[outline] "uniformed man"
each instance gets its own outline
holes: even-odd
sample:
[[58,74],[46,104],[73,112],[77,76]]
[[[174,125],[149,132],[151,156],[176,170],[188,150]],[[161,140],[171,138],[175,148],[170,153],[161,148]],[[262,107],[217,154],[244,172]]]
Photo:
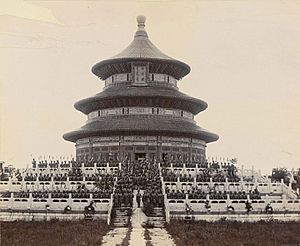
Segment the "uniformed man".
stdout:
[[138,205],[138,208],[140,208],[141,196],[139,189],[136,196],[136,201]]

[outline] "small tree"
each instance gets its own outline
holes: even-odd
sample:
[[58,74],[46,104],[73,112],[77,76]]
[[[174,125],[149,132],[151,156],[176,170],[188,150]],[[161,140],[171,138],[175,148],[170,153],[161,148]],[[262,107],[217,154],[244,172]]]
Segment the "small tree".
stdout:
[[287,168],[283,167],[279,167],[281,168],[273,168],[271,178],[272,180],[280,182],[282,178],[284,181],[284,183],[288,183],[288,173]]
[[294,175],[294,179],[296,183],[292,184],[294,190],[295,189],[300,188],[300,168],[298,168]]

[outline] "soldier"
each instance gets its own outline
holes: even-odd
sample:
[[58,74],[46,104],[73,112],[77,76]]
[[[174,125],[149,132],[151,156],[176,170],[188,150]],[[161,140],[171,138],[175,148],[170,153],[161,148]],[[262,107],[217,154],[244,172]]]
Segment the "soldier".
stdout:
[[140,208],[141,196],[139,189],[138,192],[136,196],[136,201],[138,205],[138,208]]
[[246,202],[246,206],[247,214],[249,214],[249,213],[253,208],[250,202],[247,200]]

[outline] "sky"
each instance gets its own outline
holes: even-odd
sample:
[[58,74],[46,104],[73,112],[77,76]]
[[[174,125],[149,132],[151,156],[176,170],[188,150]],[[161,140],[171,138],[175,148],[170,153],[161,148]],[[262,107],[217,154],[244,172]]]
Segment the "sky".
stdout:
[[91,73],[91,67],[97,62],[117,54],[129,45],[136,30],[136,16],[142,14],[146,16],[146,29],[151,41],[166,54],[187,63],[191,66],[191,73],[178,83],[180,90],[187,94],[204,100],[209,103],[209,108],[195,117],[198,125],[218,134],[221,138],[216,142],[207,145],[207,156],[217,158],[237,158],[240,165],[249,168],[261,169],[263,173],[269,173],[273,167],[286,167],[290,169],[300,167],[300,1],[253,0],[229,1],[215,0],[203,1],[160,1],[156,0],[132,1],[124,1],[36,0],[32,1],[16,0],[0,0],[0,159],[17,167],[27,167],[32,157],[70,157],[75,155],[74,144],[63,140],[62,135],[83,125],[87,117],[73,108],[75,101],[94,95],[102,90],[104,83]]

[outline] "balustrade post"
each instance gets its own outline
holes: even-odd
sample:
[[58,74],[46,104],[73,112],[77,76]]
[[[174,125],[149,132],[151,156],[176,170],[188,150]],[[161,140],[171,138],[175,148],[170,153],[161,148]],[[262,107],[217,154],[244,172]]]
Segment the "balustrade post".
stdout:
[[247,200],[250,201],[250,194],[247,194]]
[[269,196],[270,195],[266,194],[266,200],[265,198],[267,205],[269,202]]
[[72,193],[68,193],[68,204],[73,210],[72,205]]
[[66,189],[69,190],[70,190],[70,183],[69,176],[67,176],[66,185]]
[[30,191],[29,196],[27,204],[30,209],[31,209],[33,203],[33,199],[32,194]]
[[51,209],[53,204],[52,201],[52,193],[50,193],[52,192],[48,193],[47,205],[51,206],[50,207]]
[[12,191],[10,194],[10,208],[13,208],[14,200],[14,194]]
[[177,178],[176,189],[179,190],[180,182],[180,178],[178,176]]
[[170,218],[169,205],[167,197],[167,194],[164,194],[165,211],[166,221],[168,224],[170,222]]
[[241,183],[241,191],[245,191],[245,184],[243,178],[240,183]]

